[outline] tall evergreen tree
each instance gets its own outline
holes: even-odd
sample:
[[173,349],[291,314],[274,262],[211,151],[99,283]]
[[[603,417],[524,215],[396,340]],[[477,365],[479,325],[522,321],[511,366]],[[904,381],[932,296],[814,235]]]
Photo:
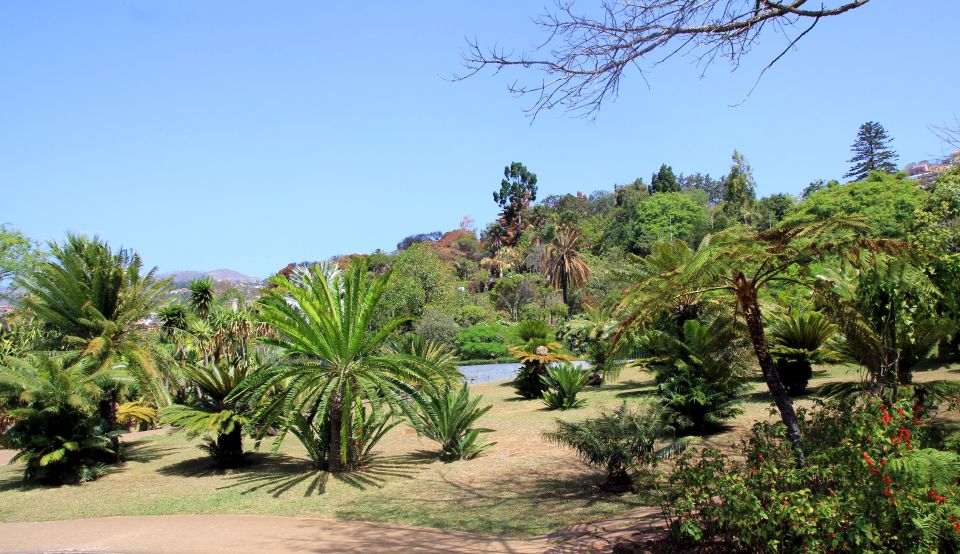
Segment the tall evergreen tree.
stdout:
[[866,178],[871,171],[880,171],[894,174],[898,170],[895,162],[899,156],[889,147],[892,139],[881,124],[872,121],[864,123],[860,126],[856,140],[851,147],[852,157],[849,161],[852,165],[850,170],[843,176],[854,181],[860,181]]
[[733,162],[729,173],[723,178],[723,213],[733,221],[740,221],[745,212],[749,211],[755,201],[755,184],[752,174],[752,170],[743,155],[735,149],[732,156]]
[[501,223],[506,230],[511,233],[513,241],[520,235],[525,223],[524,216],[532,202],[536,200],[537,188],[537,176],[526,168],[522,163],[512,162],[510,166],[504,167],[504,178],[501,182],[501,191],[493,193],[493,198],[502,209]]
[[670,166],[662,164],[658,172],[652,175],[649,191],[652,194],[660,192],[679,192],[680,188],[679,184]]

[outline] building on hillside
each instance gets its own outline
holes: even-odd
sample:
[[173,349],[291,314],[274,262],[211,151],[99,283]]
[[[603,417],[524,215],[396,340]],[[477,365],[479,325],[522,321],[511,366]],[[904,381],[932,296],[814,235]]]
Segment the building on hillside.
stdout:
[[904,169],[908,174],[909,178],[918,182],[920,187],[924,189],[928,189],[940,175],[953,167],[960,165],[960,150],[957,150],[943,159],[937,162],[930,162],[926,160],[907,164]]

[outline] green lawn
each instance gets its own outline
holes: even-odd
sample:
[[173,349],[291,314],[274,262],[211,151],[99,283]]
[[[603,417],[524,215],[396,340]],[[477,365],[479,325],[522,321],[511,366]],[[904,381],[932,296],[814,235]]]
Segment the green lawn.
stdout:
[[[653,390],[650,374],[637,370],[625,371],[619,382],[587,394],[588,407],[564,413],[545,411],[541,402],[518,400],[510,387],[496,382],[472,386],[472,391],[495,405],[481,422],[497,431],[488,436],[499,443],[476,460],[446,464],[435,460],[433,443],[422,441],[407,426],[396,427],[380,444],[377,460],[366,470],[340,478],[313,470],[298,443],[288,440],[280,454],[254,453],[249,467],[220,473],[211,469],[206,454],[180,435],[157,435],[130,442],[130,460],[94,483],[56,488],[30,487],[20,481],[21,467],[15,464],[0,469],[0,522],[124,515],[195,513],[286,515],[375,521],[516,536],[533,536],[627,512],[652,504],[646,494],[611,495],[596,489],[604,475],[583,465],[571,452],[542,441],[541,432],[550,428],[555,417],[580,419],[625,401],[635,405],[650,400]],[[769,397],[758,378],[745,406],[745,413],[727,431],[704,440],[704,444],[723,447],[735,442],[755,419],[768,417]],[[829,380],[857,380],[857,371],[836,365],[818,370],[813,386]],[[917,374],[917,380],[960,378],[960,369],[943,368]]]

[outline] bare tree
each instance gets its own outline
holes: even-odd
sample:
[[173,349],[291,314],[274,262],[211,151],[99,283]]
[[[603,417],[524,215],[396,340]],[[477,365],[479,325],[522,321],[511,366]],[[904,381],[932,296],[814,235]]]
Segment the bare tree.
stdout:
[[542,77],[539,83],[527,85],[515,81],[508,89],[516,95],[537,97],[528,112],[535,117],[541,110],[558,107],[582,115],[593,115],[605,100],[616,98],[623,73],[630,65],[641,73],[678,54],[691,54],[703,70],[717,60],[727,58],[736,69],[741,58],[751,50],[766,28],[787,36],[788,44],[763,70],[760,76],[780,59],[823,18],[843,14],[866,4],[871,0],[822,0],[814,6],[806,0],[602,0],[599,17],[575,13],[571,0],[556,0],[556,10],[541,16],[534,21],[546,33],[546,40],[532,52],[515,53],[496,47],[483,49],[477,40],[469,41],[464,61],[467,71],[454,79],[463,80],[491,66],[497,72],[512,65],[540,70]]
[[960,117],[954,115],[955,120],[953,124],[947,124],[943,126],[931,126],[930,130],[943,142],[946,147],[954,149],[960,149]]

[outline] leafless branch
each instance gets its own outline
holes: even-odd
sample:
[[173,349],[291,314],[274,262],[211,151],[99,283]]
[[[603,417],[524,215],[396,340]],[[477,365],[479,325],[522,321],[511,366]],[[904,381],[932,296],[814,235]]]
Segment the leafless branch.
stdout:
[[954,123],[941,126],[930,126],[929,129],[935,135],[949,148],[955,150],[960,149],[960,117],[954,114]]
[[497,47],[483,48],[477,39],[467,41],[467,49],[463,56],[466,72],[453,78],[460,81],[491,67],[494,73],[513,66],[536,70],[542,75],[537,83],[525,84],[515,81],[508,88],[514,95],[536,97],[528,112],[533,118],[542,111],[559,107],[570,113],[586,116],[595,115],[604,101],[616,99],[624,71],[632,66],[642,75],[651,68],[679,54],[690,55],[702,69],[725,57],[735,68],[756,43],[762,31],[769,26],[782,35],[795,26],[804,30],[761,71],[760,77],[781,58],[823,18],[843,14],[866,4],[871,0],[822,0],[815,9],[808,6],[808,0],[602,0],[598,17],[574,12],[573,1],[557,0],[556,9],[541,16],[534,22],[545,32],[546,40],[531,52],[514,53]]

